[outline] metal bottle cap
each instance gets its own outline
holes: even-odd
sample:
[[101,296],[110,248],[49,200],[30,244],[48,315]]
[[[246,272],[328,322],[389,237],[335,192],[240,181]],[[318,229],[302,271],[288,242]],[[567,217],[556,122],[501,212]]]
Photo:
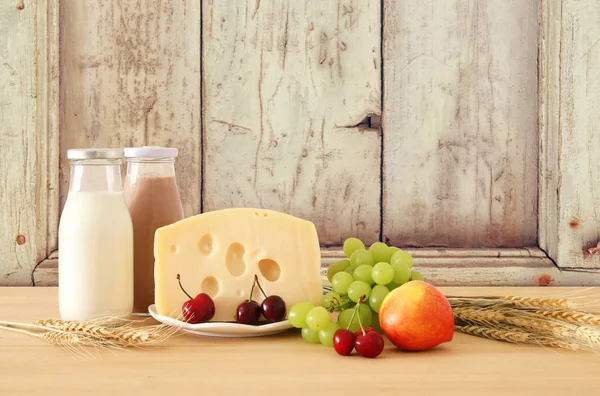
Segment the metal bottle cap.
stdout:
[[67,152],[67,159],[79,159],[81,160],[86,159],[119,159],[123,158],[124,154],[123,149],[96,148],[91,149],[69,149]]
[[179,149],[175,148],[156,146],[144,146],[140,147],[125,148],[124,153],[125,157],[130,158],[135,158],[139,157],[152,158],[177,157]]

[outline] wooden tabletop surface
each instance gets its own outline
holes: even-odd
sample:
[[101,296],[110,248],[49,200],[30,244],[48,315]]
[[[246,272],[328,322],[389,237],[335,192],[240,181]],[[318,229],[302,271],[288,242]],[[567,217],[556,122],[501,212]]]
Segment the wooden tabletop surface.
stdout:
[[[600,384],[600,355],[552,350],[535,346],[520,346],[458,334],[452,342],[426,352],[410,353],[398,351],[388,344],[382,355],[375,359],[367,359],[356,356],[342,357],[326,346],[306,344],[295,329],[279,335],[245,339],[227,339],[180,335],[148,350],[111,351],[93,351],[94,358],[77,359],[64,350],[47,345],[40,339],[26,335],[0,330],[0,395],[21,395],[32,394],[55,395],[75,394],[132,395],[138,392],[176,396],[191,392],[200,395],[262,394],[347,395],[359,394],[450,395],[597,395]],[[58,318],[57,288],[0,288],[0,320],[26,322],[47,318]],[[458,295],[516,295],[537,296],[572,292],[578,289],[533,288],[441,288],[444,293]],[[585,289],[584,293],[589,296],[600,293],[600,289]]]

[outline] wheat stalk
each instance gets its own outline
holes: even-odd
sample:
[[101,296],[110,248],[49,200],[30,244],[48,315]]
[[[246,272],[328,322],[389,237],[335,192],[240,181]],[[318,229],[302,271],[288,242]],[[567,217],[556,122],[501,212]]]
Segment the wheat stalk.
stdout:
[[563,321],[568,323],[584,325],[600,326],[600,316],[584,312],[579,311],[557,310],[549,311],[551,310],[538,310],[534,313],[542,316],[556,320]]
[[68,321],[56,319],[48,319],[40,320],[34,323],[23,323],[0,321],[0,328],[7,330],[26,334],[37,337],[54,346],[62,347],[77,355],[90,354],[84,347],[91,347],[114,350],[122,350],[129,347],[141,348],[147,345],[158,343],[167,339],[179,331],[179,327],[162,324],[158,325],[141,325],[141,321],[133,321],[111,317],[105,317],[84,321]]
[[170,330],[177,331],[177,328],[170,327],[163,325],[140,327],[136,328],[130,325],[123,325],[119,327],[107,327],[96,324],[97,321],[79,322],[81,321],[66,321],[55,319],[39,320],[36,324],[43,327],[60,330],[69,333],[79,334],[94,337],[100,340],[110,341],[122,346],[139,346],[162,341],[172,335]]
[[472,335],[485,338],[514,343],[527,343],[530,339],[531,334],[517,330],[498,329],[475,325],[466,325],[464,326],[456,326],[456,329],[466,334]]
[[453,311],[455,318],[471,324],[493,324],[498,323],[504,320],[505,316],[501,313],[497,311],[488,309],[480,309],[469,307],[458,307],[453,309]]
[[551,298],[528,297],[516,296],[506,296],[501,298],[502,300],[509,301],[513,303],[518,307],[527,308],[548,308],[552,309],[561,308],[571,308],[572,304],[568,299]]

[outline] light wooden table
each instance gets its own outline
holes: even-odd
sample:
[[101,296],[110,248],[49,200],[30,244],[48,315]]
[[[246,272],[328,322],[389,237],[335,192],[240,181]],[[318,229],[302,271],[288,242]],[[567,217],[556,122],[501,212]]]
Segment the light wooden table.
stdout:
[[[411,353],[400,352],[389,345],[379,358],[371,360],[358,357],[340,357],[330,348],[305,343],[295,329],[280,335],[248,339],[222,339],[181,335],[151,349],[118,352],[100,351],[94,359],[78,360],[63,350],[46,345],[41,339],[0,330],[0,395],[66,395],[73,394],[132,395],[136,393],[181,396],[185,394],[206,395],[260,394],[347,395],[360,394],[437,395],[597,395],[600,391],[600,355],[551,350],[540,347],[519,346],[457,334],[452,342],[427,352]],[[58,316],[56,288],[0,288],[0,319],[25,322]],[[545,295],[574,289],[532,288],[443,288],[444,293],[478,295],[482,294]],[[585,292],[600,293],[598,289]]]

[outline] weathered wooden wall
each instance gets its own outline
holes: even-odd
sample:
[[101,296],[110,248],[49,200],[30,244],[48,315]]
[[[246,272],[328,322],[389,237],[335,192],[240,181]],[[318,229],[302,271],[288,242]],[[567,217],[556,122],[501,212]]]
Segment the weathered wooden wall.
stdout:
[[201,153],[200,146],[200,8],[199,2],[152,1],[124,2],[107,0],[95,1],[61,0],[61,134],[60,138],[61,188],[61,206],[68,192],[69,170],[66,150],[70,148],[103,147],[127,147],[137,145],[165,145],[177,147],[180,151],[177,168],[184,209],[187,216],[200,212]]
[[494,1],[466,0],[436,1],[386,0],[384,30],[384,165],[383,234],[385,239],[401,245],[458,247],[534,246],[537,238],[537,158],[538,148],[537,117],[537,0],[512,0]]
[[32,269],[56,247],[57,225],[57,209],[56,132],[56,70],[50,66],[56,61],[56,11],[52,5],[8,1],[0,3],[0,285],[30,285]]
[[540,78],[540,131],[542,136],[540,191],[540,244],[562,267],[587,268],[600,268],[600,249],[591,250],[593,254],[586,254],[586,249],[600,246],[600,120],[600,3],[594,0],[567,0],[560,2],[544,0],[541,7]]
[[234,206],[264,207],[287,212],[313,221],[317,226],[322,244],[339,245],[349,236],[358,236],[368,243],[378,240],[380,227],[380,133],[355,127],[368,113],[380,113],[381,82],[380,29],[380,3],[360,0],[310,1],[274,1],[238,2],[205,0],[203,26],[204,186],[203,191],[204,211]]
[[[600,253],[584,259],[583,250],[599,240],[598,180],[600,81],[600,5],[591,0],[450,0],[446,1],[272,0],[177,2],[172,0],[127,2],[62,0],[49,3],[13,1],[0,4],[0,212],[0,284],[29,284],[32,267],[46,258],[42,265],[52,276],[42,283],[51,285],[55,277],[58,217],[67,192],[69,167],[64,155],[70,147],[118,147],[149,144],[175,146],[181,149],[177,169],[186,215],[232,206],[260,206],[284,211],[315,221],[323,245],[338,246],[347,236],[359,236],[369,243],[379,239],[403,246],[468,248],[468,263],[489,262],[494,269],[511,265],[511,275],[527,267],[525,283],[537,269],[536,261],[550,262],[539,249],[521,249],[539,244],[563,267],[600,267]],[[435,268],[450,268],[467,256],[440,249],[432,263]],[[499,247],[516,247],[502,257],[495,253]]]

